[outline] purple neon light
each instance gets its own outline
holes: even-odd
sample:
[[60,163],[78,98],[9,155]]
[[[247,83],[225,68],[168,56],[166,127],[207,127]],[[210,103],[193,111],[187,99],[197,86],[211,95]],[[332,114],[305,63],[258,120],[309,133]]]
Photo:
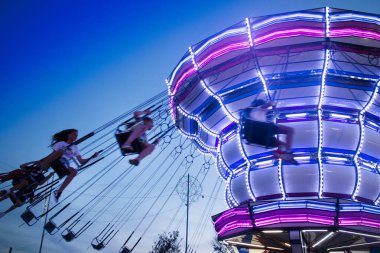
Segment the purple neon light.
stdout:
[[324,29],[318,29],[302,28],[299,28],[295,29],[291,29],[273,32],[256,38],[254,40],[254,45],[258,45],[269,42],[270,41],[282,38],[293,37],[299,36],[320,37],[324,37],[325,33]]
[[249,211],[245,207],[244,209],[240,208],[241,209],[233,208],[235,209],[231,209],[225,212],[217,218],[214,222],[215,226],[216,225],[224,220],[229,218],[232,217],[239,215],[249,215]]
[[360,37],[368,39],[372,39],[380,41],[380,33],[374,32],[376,31],[371,31],[362,29],[354,28],[336,28],[330,30],[330,37],[344,37],[351,36]]
[[[262,218],[255,219],[255,223],[256,227],[263,227],[276,224],[285,223],[303,223],[307,222],[321,224],[330,226],[334,224],[334,217],[330,217],[318,215],[310,214],[291,214],[287,215],[279,215]],[[339,224],[342,226],[363,226],[376,228],[380,228],[380,221],[378,220],[366,218],[356,217],[345,217],[343,218],[339,218]],[[251,220],[247,219],[248,220],[243,220],[228,222],[216,233],[220,236],[232,230],[244,228],[252,228]]]
[[339,218],[339,223],[340,225],[349,226],[364,226],[376,228],[380,228],[380,221],[378,220],[366,218],[358,217],[341,217],[343,218]]
[[211,61],[217,58],[230,52],[248,48],[250,47],[249,42],[250,41],[246,41],[244,42],[234,43],[215,51],[210,54],[201,61],[198,64],[199,68],[201,68],[208,64]]
[[234,221],[225,225],[218,231],[217,232],[218,236],[220,236],[228,232],[236,229],[247,228],[253,228],[251,220],[244,220],[242,221]]
[[[310,205],[310,208],[300,209],[295,213],[293,209],[291,210],[287,208],[278,210],[287,213],[275,213],[272,211],[265,212],[258,215],[254,215],[255,227],[264,227],[276,224],[287,223],[312,223],[330,226],[334,225],[335,217],[335,211],[323,211],[323,212],[315,210]],[[223,235],[232,230],[247,228],[252,228],[251,221],[247,208],[234,208],[225,212],[218,217],[214,223],[215,227],[219,236]],[[339,226],[362,226],[374,228],[380,228],[380,215],[363,211],[358,213],[355,208],[351,211],[345,208],[345,212],[343,217],[339,217]],[[356,203],[351,206],[356,207]],[[368,215],[371,217],[364,217]],[[310,213],[315,212],[317,213]]]
[[285,215],[268,216],[270,217],[259,218],[255,219],[255,223],[257,227],[259,227],[271,225],[281,223],[289,223],[304,222],[308,222],[321,224],[328,225],[333,225],[334,223],[334,217],[330,217],[326,216],[311,214],[283,214]]

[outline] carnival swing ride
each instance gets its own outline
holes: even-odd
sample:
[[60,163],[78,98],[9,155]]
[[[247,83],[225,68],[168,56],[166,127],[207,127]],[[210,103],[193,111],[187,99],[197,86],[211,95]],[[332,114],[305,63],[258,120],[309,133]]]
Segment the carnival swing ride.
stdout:
[[[348,252],[352,250],[370,250],[380,245],[380,165],[379,160],[380,132],[380,16],[371,14],[326,7],[302,11],[246,19],[190,47],[166,80],[168,91],[164,91],[100,127],[77,141],[84,155],[102,148],[101,155],[79,169],[79,173],[86,175],[86,180],[58,203],[37,214],[37,210],[58,184],[58,179],[35,189],[36,197],[21,216],[24,222],[30,226],[50,215],[44,226],[46,231],[52,235],[59,233],[66,242],[71,242],[84,233],[93,234],[93,239],[90,243],[93,249],[102,250],[116,237],[128,237],[119,250],[123,253],[132,252],[178,190],[179,182],[191,169],[196,182],[195,199],[202,195],[200,189],[206,181],[212,185],[211,193],[189,245],[191,252],[196,252],[223,182],[225,183],[225,200],[229,209],[211,217],[219,240],[236,253],[254,249],[272,252]],[[150,140],[161,138],[159,147],[147,162],[137,169],[125,168],[113,180],[105,181],[107,174],[119,166],[124,157],[132,155],[121,148],[129,133],[125,126],[133,124],[133,112],[149,108],[156,127],[147,135]],[[252,139],[251,133],[257,129],[257,124],[245,114],[255,100],[277,105],[269,110],[270,118],[260,130],[265,138],[273,140],[270,144]],[[286,138],[281,134],[265,130],[274,125],[282,125],[292,129],[292,153],[282,157],[276,154]],[[81,197],[100,180],[105,183],[92,198],[81,201]],[[104,215],[111,210],[115,211],[110,221],[96,226]],[[158,193],[141,213],[143,199]],[[143,215],[133,227],[127,226],[138,213]],[[76,202],[82,206],[79,211],[73,211],[68,207]],[[122,199],[125,193],[132,192],[133,198],[127,201]],[[176,217],[171,217],[167,229],[175,226]],[[89,167],[101,169],[95,173],[87,173]],[[209,167],[215,167],[219,176],[212,175]],[[114,197],[106,198],[112,192]]]

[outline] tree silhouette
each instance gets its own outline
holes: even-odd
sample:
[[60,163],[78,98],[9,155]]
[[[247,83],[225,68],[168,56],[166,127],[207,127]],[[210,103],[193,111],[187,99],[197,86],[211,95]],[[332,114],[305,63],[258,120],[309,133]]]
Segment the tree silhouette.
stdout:
[[148,253],[181,253],[180,244],[181,239],[179,237],[179,231],[172,231],[174,232],[164,233],[159,235],[159,237],[158,241],[155,241],[151,251]]
[[215,239],[212,242],[213,252],[216,253],[228,253],[229,251],[226,245],[225,245],[219,241],[218,242],[217,238],[213,238]]

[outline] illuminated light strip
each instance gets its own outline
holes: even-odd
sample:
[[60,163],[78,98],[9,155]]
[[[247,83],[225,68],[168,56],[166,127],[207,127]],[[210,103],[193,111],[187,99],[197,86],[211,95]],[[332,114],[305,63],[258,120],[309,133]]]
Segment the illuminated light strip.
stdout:
[[319,186],[318,195],[320,199],[322,197],[323,187],[323,173],[322,156],[323,134],[322,112],[322,105],[325,93],[326,79],[327,72],[328,68],[328,65],[330,57],[330,53],[329,49],[325,49],[325,60],[322,73],[322,78],[318,108],[318,125],[319,123],[318,136],[319,140],[318,141],[318,154],[319,176],[319,181],[320,179]]
[[300,28],[295,28],[297,29],[291,29],[273,32],[254,39],[254,45],[258,45],[266,43],[277,39],[291,37],[302,36],[317,37],[321,37],[321,38],[325,36],[325,31],[321,29]]
[[243,221],[235,221],[228,223],[225,225],[217,232],[218,236],[220,236],[232,230],[239,228],[252,228],[252,222],[250,220],[247,220]]
[[347,204],[341,204],[341,210],[339,211],[344,212],[361,211],[367,212],[369,213],[380,214],[380,208],[370,205],[359,203],[355,205]]
[[193,67],[188,70],[188,71],[184,73],[180,79],[181,80],[178,80],[174,88],[174,90],[175,91],[171,92],[171,87],[168,88],[170,101],[169,100],[171,115],[172,113],[172,118],[175,123],[174,106],[174,95],[176,94],[181,83],[191,75],[197,72],[196,71]]
[[327,240],[329,238],[334,235],[335,232],[331,232],[329,233],[325,236],[319,240],[319,241],[312,245],[312,248],[314,248],[319,245],[323,242]]
[[380,41],[380,33],[379,33],[372,31],[362,29],[354,28],[335,28],[330,30],[331,37],[345,37],[352,36],[364,38],[369,39],[373,39],[379,41]]
[[184,81],[186,79],[193,74],[196,73],[196,69],[193,67],[192,67],[186,72],[185,72],[177,82],[174,88],[173,92],[170,93],[170,95],[175,95],[175,93],[177,93],[179,87]]
[[[318,126],[319,124],[318,131],[318,156],[319,176],[319,180],[318,197],[322,199],[323,188],[324,184],[323,179],[324,181],[323,174],[322,153],[323,137],[323,133],[322,110],[322,106],[325,93],[326,83],[326,77],[328,69],[328,65],[330,58],[330,53],[329,49],[325,49],[325,59],[323,67],[321,79],[322,79],[321,83],[320,94],[318,104]],[[329,20],[329,9],[330,8],[326,7],[325,12],[325,39],[329,37],[330,33]]]
[[219,134],[215,133],[205,126],[204,126],[203,122],[199,119],[199,115],[194,116],[191,114],[185,111],[181,106],[177,106],[177,109],[182,115],[187,117],[191,119],[196,121],[202,130],[203,130],[208,134],[214,137],[219,137]]
[[249,48],[249,43],[247,42],[237,42],[239,43],[234,43],[226,46],[218,50],[213,52],[206,57],[201,61],[198,64],[199,68],[203,68],[206,65],[211,61],[230,52],[240,50]]
[[342,217],[340,218],[339,219],[339,223],[340,225],[349,226],[353,226],[351,225],[358,226],[364,226],[376,228],[380,228],[380,222],[377,220],[365,218],[353,217]]
[[[217,165],[217,169],[218,171],[216,172],[219,172],[219,176],[225,181],[228,179],[228,175],[226,178],[223,178],[221,175],[221,170],[218,168],[221,166],[223,166],[226,172],[228,172],[232,175],[233,173],[231,169],[227,166],[226,165],[219,148],[218,150],[217,161],[218,162]],[[221,147],[221,144],[218,146]]]
[[331,22],[349,21],[351,20],[365,22],[374,23],[378,25],[380,25],[380,18],[375,16],[366,15],[353,13],[337,13],[335,14],[331,14],[331,19],[330,17]]
[[309,229],[305,230],[300,231],[302,232],[326,232],[329,230],[325,229]]
[[173,84],[173,81],[175,77],[176,76],[178,71],[183,65],[187,63],[187,61],[189,61],[191,56],[190,55],[184,59],[180,62],[178,64],[173,72],[173,73],[170,78],[170,80],[167,79],[167,84],[170,88]]
[[201,53],[208,47],[212,45],[225,38],[234,36],[239,35],[241,35],[245,33],[245,29],[243,28],[238,28],[236,29],[232,29],[224,32],[212,38],[203,44],[200,48],[195,51],[196,56],[197,55]]
[[303,222],[309,222],[322,224],[327,225],[333,225],[334,223],[334,218],[332,217],[328,217],[319,215],[307,214],[300,214],[296,215],[294,214],[290,214],[288,215],[273,215],[269,217],[260,218],[256,218],[255,221],[256,226],[259,227],[267,226],[280,223],[284,223]]
[[285,231],[281,230],[265,230],[261,232],[264,233],[269,234],[278,233],[282,233]]
[[323,21],[323,15],[321,14],[316,14],[298,13],[292,13],[294,14],[280,15],[282,16],[272,17],[267,19],[263,21],[257,23],[253,25],[254,30],[260,29],[273,23],[286,22],[294,20],[303,20],[321,22]]
[[380,242],[380,241],[376,241],[374,242],[364,243],[356,244],[352,244],[345,246],[336,247],[332,248],[328,248],[327,250],[329,251],[339,249],[345,249],[353,247],[362,246],[372,245],[379,244]]
[[335,118],[344,119],[350,119],[353,117],[349,115],[348,115],[333,113],[331,113],[331,117]]
[[[257,72],[258,75],[263,85],[264,90],[266,97],[267,100],[270,100],[269,92],[267,86],[267,84],[259,67],[258,60],[257,62],[257,58],[254,54],[253,56],[255,59],[255,65]],[[251,25],[250,24],[249,18],[246,18],[245,21],[246,21],[247,31],[251,52],[254,52],[254,41],[252,37]]]
[[[228,198],[233,205],[233,207],[235,207],[239,205],[239,204],[235,199],[232,193],[231,186],[232,174],[231,175],[227,180],[226,189],[227,194],[228,192]],[[228,200],[227,203],[229,203]]]
[[329,7],[325,7],[325,36],[326,38],[330,37],[330,19],[329,14],[330,12]]
[[248,17],[245,20],[247,28],[247,32],[248,34],[250,47],[253,47],[254,46],[252,36],[250,21]]
[[227,162],[224,159],[223,153],[222,150],[223,140],[221,137],[220,142],[220,144],[218,149],[219,155],[219,156],[221,159],[223,163],[223,164],[231,174],[232,177],[233,173],[233,170],[229,167]]
[[225,219],[226,219],[239,215],[248,215],[249,217],[249,210],[248,212],[247,208],[236,208],[229,210],[225,212],[220,216],[217,219],[214,223],[216,225],[221,222]]
[[288,118],[303,118],[309,115],[306,113],[293,113],[291,114],[286,114],[285,117]]
[[178,128],[178,129],[181,133],[182,134],[187,138],[191,140],[195,140],[201,147],[210,152],[217,152],[217,148],[209,146],[207,145],[209,144],[204,143],[202,139],[201,139],[196,135],[190,134],[185,132],[182,128]]
[[282,251],[285,249],[275,247],[259,245],[260,244],[252,244],[240,242],[232,241],[225,241],[226,243],[230,245],[241,246],[249,247],[253,248],[268,249],[273,250],[277,250],[278,252],[278,250]]
[[282,196],[282,200],[285,200],[285,193],[282,177],[282,159],[279,159],[278,162],[278,173],[279,183],[280,189]]
[[246,189],[250,197],[253,201],[256,201],[256,199],[250,185],[250,174],[251,162],[247,154],[246,154],[242,143],[241,136],[240,131],[241,133],[241,128],[240,124],[238,124],[237,131],[238,144],[239,150],[241,154],[246,162],[246,172],[245,177]]
[[204,82],[203,80],[199,75],[199,71],[198,73],[199,68],[199,64],[197,64],[194,53],[193,52],[191,46],[189,49],[191,55],[194,68],[197,72],[202,86],[210,96],[211,96],[218,101],[225,114],[233,121],[236,123],[240,122],[229,112],[219,95],[216,94],[218,93],[214,93]]
[[357,178],[355,186],[352,197],[353,200],[357,201],[356,198],[358,194],[360,188],[361,180],[361,170],[359,162],[359,156],[363,147],[365,136],[364,119],[364,115],[374,102],[377,96],[377,94],[379,90],[380,80],[377,83],[373,92],[370,99],[364,108],[360,111],[359,116],[360,136],[359,144],[358,144],[356,152],[354,156],[354,162],[357,174]]
[[380,240],[380,236],[376,235],[361,233],[350,231],[344,230],[340,230],[337,232],[347,233],[356,235],[367,236],[365,237],[379,238]]

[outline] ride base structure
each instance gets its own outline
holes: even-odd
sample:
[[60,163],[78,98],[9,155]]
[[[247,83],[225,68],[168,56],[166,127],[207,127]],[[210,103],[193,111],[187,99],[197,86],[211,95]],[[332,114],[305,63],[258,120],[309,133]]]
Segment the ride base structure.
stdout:
[[[212,157],[216,160],[218,174],[226,182],[225,199],[230,209],[211,217],[219,240],[235,252],[263,252],[356,252],[378,252],[380,244],[380,152],[380,98],[379,94],[380,76],[380,15],[325,7],[321,8],[246,19],[190,47],[167,79],[169,98],[172,118],[181,133],[192,140],[200,152]],[[276,147],[267,147],[248,142],[245,138],[247,127],[241,113],[257,99],[276,102],[273,123],[293,128],[292,152],[298,166],[275,156]],[[284,136],[277,135],[278,140],[284,141]]]

